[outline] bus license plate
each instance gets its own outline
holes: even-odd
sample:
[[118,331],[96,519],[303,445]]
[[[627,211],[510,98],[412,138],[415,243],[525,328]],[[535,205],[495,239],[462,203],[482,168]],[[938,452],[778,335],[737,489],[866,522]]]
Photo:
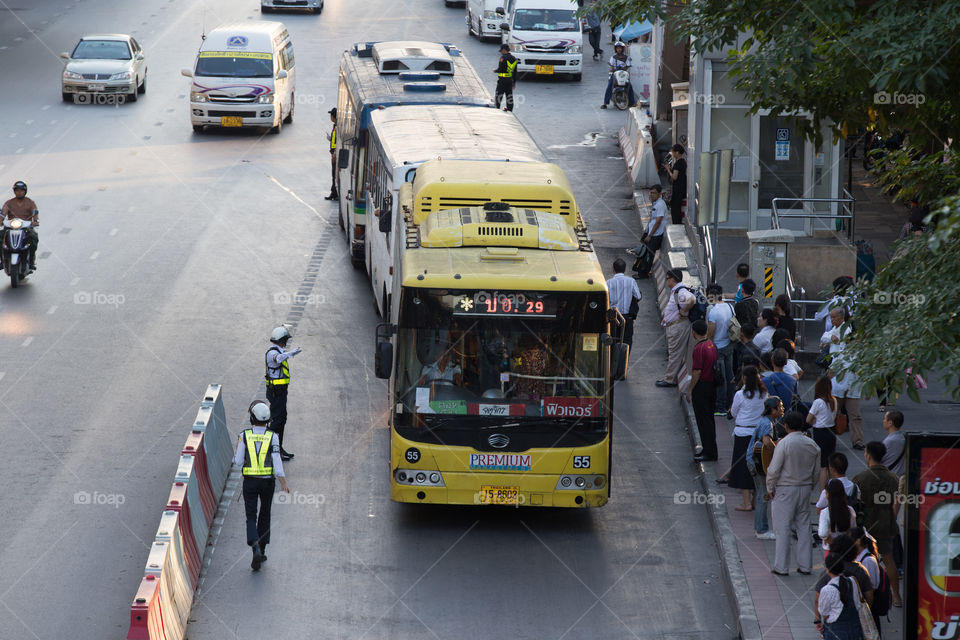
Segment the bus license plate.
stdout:
[[554,65],[542,65],[538,64],[535,68],[535,74],[554,74]]
[[221,116],[221,125],[224,127],[242,127],[242,118],[239,116]]
[[520,488],[513,486],[481,486],[480,491],[480,504],[505,505],[516,505],[520,504]]

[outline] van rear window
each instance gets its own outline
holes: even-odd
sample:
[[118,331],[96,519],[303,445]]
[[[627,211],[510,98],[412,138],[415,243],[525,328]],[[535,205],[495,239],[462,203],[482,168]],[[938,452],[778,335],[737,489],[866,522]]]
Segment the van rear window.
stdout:
[[257,78],[273,77],[273,62],[271,54],[267,53],[254,52],[206,51],[199,54],[194,75],[210,77]]

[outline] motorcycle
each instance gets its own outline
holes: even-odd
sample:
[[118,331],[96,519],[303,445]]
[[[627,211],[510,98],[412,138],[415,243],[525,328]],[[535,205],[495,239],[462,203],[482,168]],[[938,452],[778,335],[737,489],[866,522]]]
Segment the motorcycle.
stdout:
[[28,261],[30,249],[28,238],[28,230],[32,225],[31,221],[16,218],[3,220],[4,236],[1,255],[3,269],[10,278],[12,288],[16,288],[19,284],[29,273],[29,266]]
[[620,110],[627,110],[630,106],[629,93],[628,89],[630,84],[630,75],[628,69],[618,69],[613,72],[613,81],[612,100],[615,106]]

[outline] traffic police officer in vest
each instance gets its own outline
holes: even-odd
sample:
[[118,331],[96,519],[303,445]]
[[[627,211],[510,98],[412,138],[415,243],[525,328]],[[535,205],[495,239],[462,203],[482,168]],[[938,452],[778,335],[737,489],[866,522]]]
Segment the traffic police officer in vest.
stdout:
[[333,126],[330,133],[327,137],[330,142],[330,154],[331,160],[332,178],[330,194],[324,198],[327,200],[338,200],[337,177],[336,140],[337,130],[336,124],[337,116],[337,108],[335,107],[328,111]]
[[243,431],[239,438],[233,462],[241,466],[243,477],[242,494],[244,499],[246,516],[247,544],[252,547],[253,556],[251,566],[254,571],[259,571],[261,564],[267,559],[265,548],[270,541],[271,519],[271,506],[275,489],[275,478],[279,479],[283,491],[289,493],[289,488],[283,471],[278,435],[266,427],[271,417],[271,410],[263,400],[252,402],[248,410],[251,427]]
[[498,66],[495,70],[498,77],[495,96],[495,107],[499,109],[501,102],[501,97],[505,95],[505,111],[512,111],[514,106],[513,91],[516,81],[516,69],[519,61],[510,53],[510,47],[506,44],[502,44],[500,47],[501,56],[499,60]]
[[302,352],[299,347],[286,352],[286,346],[290,338],[290,334],[286,328],[282,326],[274,329],[270,338],[272,344],[265,353],[266,376],[266,393],[272,413],[271,428],[278,436],[281,456],[284,461],[291,460],[295,456],[282,448],[284,429],[287,417],[287,395],[290,379],[289,364],[288,359]]

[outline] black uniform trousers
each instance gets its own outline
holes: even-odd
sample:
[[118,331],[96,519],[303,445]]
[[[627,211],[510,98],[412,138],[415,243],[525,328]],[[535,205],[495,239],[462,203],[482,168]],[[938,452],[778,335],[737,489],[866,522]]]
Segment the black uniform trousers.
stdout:
[[332,149],[330,152],[331,164],[331,184],[330,195],[334,196],[338,196],[337,179],[337,170],[338,172],[336,152]]
[[506,111],[513,111],[514,101],[513,95],[514,79],[512,78],[498,77],[495,96],[495,107],[499,109],[501,102],[501,97],[505,96],[506,102]]
[[271,420],[269,429],[277,434],[280,446],[283,447],[284,428],[287,418],[287,401],[288,385],[275,385],[267,384],[266,389],[266,396],[270,406]]
[[691,392],[691,400],[696,420],[702,446],[702,458],[709,460],[718,460],[718,454],[715,421],[713,414],[715,406],[715,385],[713,381],[707,381],[699,380]]
[[275,489],[275,481],[274,477],[244,476],[242,490],[244,500],[246,517],[247,541],[248,545],[258,544],[262,547],[270,542],[271,505]]

